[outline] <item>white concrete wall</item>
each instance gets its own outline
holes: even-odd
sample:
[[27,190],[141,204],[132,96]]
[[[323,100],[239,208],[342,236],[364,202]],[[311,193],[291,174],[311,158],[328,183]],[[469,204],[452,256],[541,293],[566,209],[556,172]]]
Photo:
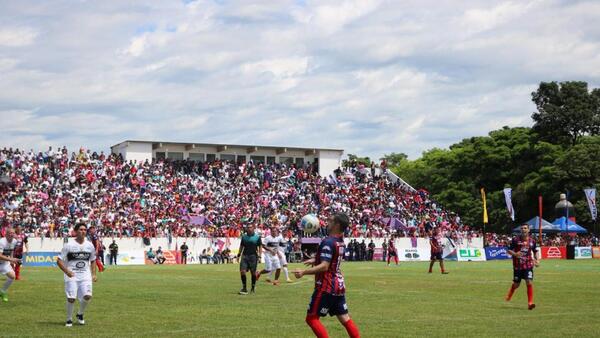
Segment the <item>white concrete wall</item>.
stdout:
[[[161,246],[163,250],[173,250],[178,249],[185,241],[192,253],[200,253],[218,239],[213,240],[206,238],[173,238],[170,245],[167,238],[150,238],[150,246],[146,246],[141,238],[124,238],[122,239],[115,239],[120,252],[127,252],[139,250],[147,251],[150,247],[154,250]],[[64,245],[62,239],[54,239],[46,238],[42,240],[41,238],[30,238],[28,241],[29,251],[34,252],[60,252]],[[230,239],[229,249],[236,252],[239,247],[239,239]],[[103,239],[103,243],[107,250],[113,239]],[[69,242],[75,239],[70,237]],[[222,240],[225,241],[224,237]]]
[[333,173],[338,167],[341,167],[341,159],[343,152],[339,151],[328,151],[321,150],[318,151],[319,165],[319,172],[321,176],[326,177]]
[[123,144],[125,146],[121,152],[123,156],[126,161],[132,161],[142,162],[146,160],[151,161],[152,159],[152,144],[144,142],[127,142]]
[[[184,240],[192,252],[200,252],[216,241],[220,240],[226,242],[225,238],[212,239],[204,238],[173,238],[170,246],[167,238],[150,238],[151,244],[149,246],[145,246],[141,238],[126,238],[120,239],[116,238],[115,240],[121,252],[140,250],[146,250],[150,247],[154,250],[161,246],[163,250],[173,250],[180,247]],[[60,252],[64,245],[62,239],[38,238],[29,238],[28,246],[30,252]],[[239,247],[239,239],[235,238],[230,238],[228,246],[235,254]],[[380,238],[374,238],[372,242],[379,248],[382,246],[384,239]],[[102,240],[106,248],[112,243],[112,239],[106,238]],[[367,238],[355,238],[360,243],[364,239],[367,244],[371,241]],[[345,238],[345,242],[347,243],[354,238]],[[420,239],[424,241],[428,245],[428,240]],[[75,239],[70,237],[69,242]]]
[[344,151],[333,151],[317,150],[316,155],[306,155],[305,151],[301,150],[289,150],[278,155],[276,149],[267,149],[259,147],[257,151],[249,153],[247,147],[240,147],[228,146],[228,148],[219,152],[216,146],[197,146],[186,150],[186,145],[180,144],[176,144],[162,143],[162,146],[155,149],[152,148],[152,142],[138,142],[130,141],[124,142],[112,148],[112,152],[121,154],[125,160],[141,161],[150,160],[156,157],[156,152],[164,152],[166,156],[171,152],[183,153],[183,158],[187,159],[190,153],[201,153],[205,155],[205,159],[208,154],[215,154],[218,159],[223,154],[239,156],[240,155],[246,156],[247,161],[252,156],[259,156],[268,157],[275,157],[276,163],[281,163],[281,158],[292,157],[295,163],[296,158],[303,158],[305,163],[314,163],[317,157],[319,161],[320,175],[327,176],[332,173],[335,169],[341,166],[341,158]]

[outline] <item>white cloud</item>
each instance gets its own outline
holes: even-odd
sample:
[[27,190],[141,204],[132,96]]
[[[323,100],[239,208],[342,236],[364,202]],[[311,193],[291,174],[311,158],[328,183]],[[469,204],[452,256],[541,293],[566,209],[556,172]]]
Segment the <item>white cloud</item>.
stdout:
[[483,9],[467,9],[460,21],[460,25],[470,33],[476,33],[488,30],[518,18],[535,5],[538,1],[526,2],[518,2],[506,1],[508,2],[503,2],[491,8]]
[[254,76],[268,72],[279,78],[298,76],[306,73],[308,66],[308,57],[290,57],[292,58],[278,59],[273,59],[250,63],[243,64],[241,67],[242,71],[248,75]]
[[0,47],[21,47],[26,46],[32,44],[35,40],[38,34],[34,29],[28,27],[10,28],[4,28],[0,27]]
[[484,134],[503,125],[530,125],[533,106],[529,96],[540,81],[585,80],[593,87],[600,87],[600,27],[595,23],[600,15],[600,3],[593,1],[392,1],[344,0],[292,2],[246,1],[219,2],[200,0],[187,3],[156,1],[133,4],[110,0],[100,4],[47,1],[34,5],[15,1],[0,12],[0,114],[2,121],[1,145],[41,149],[51,144],[104,149],[124,139],[152,139],[184,141],[334,147],[378,158],[385,152],[404,152],[414,157],[430,147],[444,147],[465,137]]

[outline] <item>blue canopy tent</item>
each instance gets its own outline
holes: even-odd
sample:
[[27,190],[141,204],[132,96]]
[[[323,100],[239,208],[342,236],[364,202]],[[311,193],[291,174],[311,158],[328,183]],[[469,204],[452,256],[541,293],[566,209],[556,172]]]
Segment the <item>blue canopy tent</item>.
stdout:
[[[542,218],[542,233],[558,233],[561,231],[560,226],[554,224]],[[539,216],[537,216],[524,223],[529,224],[531,233],[539,233]],[[513,233],[521,233],[520,225],[513,229]]]
[[562,216],[564,217],[558,218],[552,223],[555,225],[559,226],[561,232],[570,233],[587,233],[587,230],[569,219],[567,223],[567,221],[566,217]]

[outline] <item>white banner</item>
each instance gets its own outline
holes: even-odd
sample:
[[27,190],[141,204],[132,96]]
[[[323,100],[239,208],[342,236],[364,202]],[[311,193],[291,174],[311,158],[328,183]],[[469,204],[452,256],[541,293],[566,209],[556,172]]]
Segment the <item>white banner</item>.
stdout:
[[512,189],[510,188],[506,188],[502,191],[504,191],[504,194],[507,208],[510,216],[513,221],[515,220],[515,212],[512,203]]
[[406,248],[398,248],[399,261],[430,261],[430,247],[420,247],[410,248],[404,247]]
[[592,247],[575,247],[575,259],[592,259]]
[[123,252],[118,253],[117,260],[117,265],[145,265],[145,252],[142,250],[135,250],[137,251]]
[[443,252],[443,258],[446,260],[451,260],[456,261],[457,259],[457,255],[458,245],[449,239],[448,238],[444,238],[443,243],[442,243],[444,251]]
[[483,248],[475,248],[459,247],[457,251],[457,255],[458,261],[486,261],[486,259],[485,252]]
[[424,238],[411,239],[409,238],[400,238],[395,240],[395,244],[397,249],[398,259],[401,261],[430,261],[430,244],[428,239]]
[[596,197],[596,189],[594,188],[587,188],[589,189],[584,189],[591,215],[593,220],[596,220],[597,216]]

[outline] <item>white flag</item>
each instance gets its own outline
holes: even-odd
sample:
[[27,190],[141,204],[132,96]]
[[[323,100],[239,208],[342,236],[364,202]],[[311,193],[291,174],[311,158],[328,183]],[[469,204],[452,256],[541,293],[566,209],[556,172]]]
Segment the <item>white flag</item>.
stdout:
[[587,188],[589,189],[584,189],[586,197],[590,210],[591,215],[593,220],[595,221],[597,217],[596,196],[596,189],[594,188]]
[[514,221],[515,219],[515,214],[514,209],[512,203],[512,189],[510,188],[506,188],[502,191],[504,191],[505,199],[508,211],[512,220]]

